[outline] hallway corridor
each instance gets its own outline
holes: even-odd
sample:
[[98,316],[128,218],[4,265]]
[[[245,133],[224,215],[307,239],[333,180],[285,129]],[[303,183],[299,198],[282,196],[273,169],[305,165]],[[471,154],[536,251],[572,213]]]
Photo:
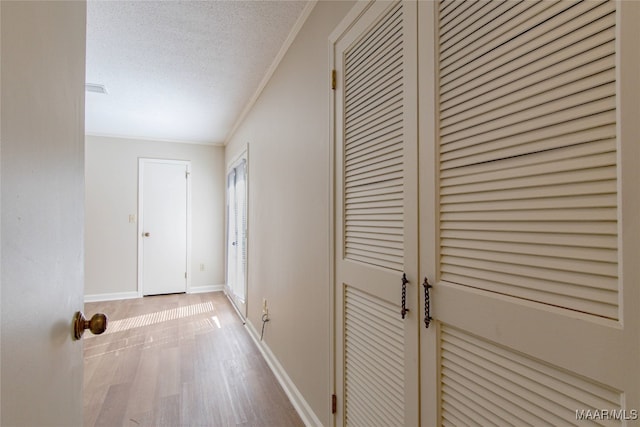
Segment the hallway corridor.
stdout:
[[87,317],[101,311],[109,316],[109,325],[105,334],[96,337],[87,332],[84,337],[84,426],[303,426],[302,422],[223,292],[202,294],[182,294],[155,296],[129,300],[91,303],[84,304]]

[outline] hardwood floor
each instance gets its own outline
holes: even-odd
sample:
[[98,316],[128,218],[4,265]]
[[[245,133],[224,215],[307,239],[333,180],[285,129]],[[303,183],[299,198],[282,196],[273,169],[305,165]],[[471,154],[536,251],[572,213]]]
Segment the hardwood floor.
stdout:
[[140,299],[85,304],[85,313],[88,317],[97,312],[103,312],[109,316],[109,324],[106,334],[94,337],[88,331],[84,336],[84,426],[300,426],[304,425],[224,294],[218,292],[203,294],[183,294],[147,297]]

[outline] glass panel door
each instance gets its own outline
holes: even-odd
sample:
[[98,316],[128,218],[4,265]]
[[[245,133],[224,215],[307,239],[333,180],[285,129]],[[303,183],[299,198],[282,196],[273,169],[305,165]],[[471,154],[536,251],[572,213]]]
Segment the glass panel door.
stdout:
[[247,283],[246,279],[247,259],[247,163],[245,158],[229,171],[227,178],[227,284],[226,291],[241,315],[246,317],[246,291]]

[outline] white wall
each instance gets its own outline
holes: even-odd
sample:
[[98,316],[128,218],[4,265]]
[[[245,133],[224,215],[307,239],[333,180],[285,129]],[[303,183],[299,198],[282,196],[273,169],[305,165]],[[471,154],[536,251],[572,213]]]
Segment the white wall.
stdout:
[[[191,289],[223,285],[225,280],[224,248],[225,222],[225,194],[224,147],[87,136],[85,152],[85,204],[86,218],[85,235],[86,267],[85,295],[88,300],[134,296],[137,292],[137,223],[129,223],[129,215],[138,215],[138,157],[191,160],[192,218]],[[200,270],[200,264],[204,264],[204,271]]]
[[330,2],[320,1],[316,6],[253,108],[227,145],[227,162],[234,158],[249,141],[249,258],[248,321],[260,331],[262,298],[267,298],[271,320],[266,326],[264,341],[322,424],[330,425],[331,372],[330,367],[330,288],[329,225],[330,171],[329,104],[330,98],[328,36],[351,8],[353,2]]

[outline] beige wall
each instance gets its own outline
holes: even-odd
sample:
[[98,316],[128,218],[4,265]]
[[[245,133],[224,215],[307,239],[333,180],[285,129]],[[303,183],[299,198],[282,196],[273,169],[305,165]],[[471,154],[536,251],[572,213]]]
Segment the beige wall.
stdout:
[[266,327],[264,341],[276,357],[323,425],[330,425],[330,294],[329,221],[330,175],[329,108],[330,98],[328,36],[351,8],[352,2],[321,2],[316,6],[257,102],[227,146],[226,159],[230,162],[249,141],[249,266],[248,319],[258,329],[260,325],[262,298],[267,298],[271,320]]
[[[113,297],[131,295],[137,291],[137,223],[129,223],[129,215],[138,215],[138,158],[144,157],[183,160],[191,160],[192,224],[191,255],[191,289],[225,284],[224,258],[225,201],[224,147],[166,142],[155,142],[127,139],[86,136],[85,169],[86,190],[85,199],[86,222],[85,227],[86,273],[85,294],[89,299],[106,294]],[[199,269],[202,263],[205,267],[203,272]]]

